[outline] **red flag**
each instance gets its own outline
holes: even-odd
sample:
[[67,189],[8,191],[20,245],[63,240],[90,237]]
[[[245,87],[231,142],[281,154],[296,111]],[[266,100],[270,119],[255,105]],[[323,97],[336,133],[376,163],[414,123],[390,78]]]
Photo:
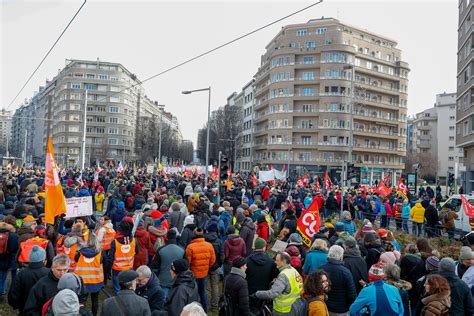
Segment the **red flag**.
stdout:
[[252,183],[253,187],[256,187],[257,185],[257,178],[255,174],[253,174],[252,177]]
[[327,169],[325,174],[324,181],[324,187],[326,191],[328,191],[330,187],[331,181],[328,175],[328,173]]
[[319,207],[318,209],[317,199],[313,199],[312,203],[310,205],[301,215],[298,220],[297,225],[298,230],[302,236],[303,242],[308,248],[310,247],[313,235],[318,232],[321,223],[320,220]]
[[299,178],[296,183],[296,184],[300,186],[304,186],[304,183],[301,177],[299,177]]
[[389,175],[386,175],[383,181],[385,185],[388,185],[389,181]]
[[397,189],[397,193],[402,196],[405,200],[408,200],[407,196],[408,192],[408,188],[407,187],[404,183],[402,178],[400,178],[399,181]]
[[391,189],[386,186],[384,182],[381,182],[379,186],[375,189],[376,194],[377,193],[384,198],[391,193]]
[[471,218],[474,217],[474,208],[470,203],[465,197],[465,196],[461,194],[461,197],[463,209],[466,215]]
[[230,178],[232,174],[232,170],[229,168],[227,171],[228,178],[229,176]]
[[319,183],[319,179],[320,178],[316,177],[316,189],[317,191],[321,191],[320,184]]
[[361,186],[360,188],[361,194],[362,192],[362,197],[365,198],[366,198],[367,190],[365,186]]

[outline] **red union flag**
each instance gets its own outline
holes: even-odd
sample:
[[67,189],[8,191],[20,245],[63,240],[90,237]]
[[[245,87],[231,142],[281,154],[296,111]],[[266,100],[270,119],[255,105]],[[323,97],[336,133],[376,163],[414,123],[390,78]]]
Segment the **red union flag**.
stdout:
[[314,199],[310,205],[301,215],[298,220],[297,225],[297,229],[300,233],[302,237],[304,243],[307,247],[311,247],[311,241],[314,234],[318,232],[320,225],[320,217],[319,210],[316,199]]
[[330,187],[331,181],[328,175],[328,173],[327,169],[325,174],[324,181],[324,187],[326,191],[328,191]]
[[466,215],[471,218],[472,217],[474,217],[474,208],[470,203],[465,197],[465,196],[461,194],[461,197],[463,209]]
[[321,191],[320,184],[319,183],[319,179],[317,176],[316,181],[316,189],[317,191]]
[[386,186],[384,182],[381,182],[379,186],[375,189],[376,194],[377,193],[384,198],[391,193],[391,189]]
[[397,193],[402,196],[405,200],[408,200],[407,196],[408,192],[408,188],[407,187],[404,183],[402,177],[401,179],[400,177],[399,182],[397,189]]
[[304,183],[301,177],[297,180],[297,183],[296,184],[300,186],[304,186]]

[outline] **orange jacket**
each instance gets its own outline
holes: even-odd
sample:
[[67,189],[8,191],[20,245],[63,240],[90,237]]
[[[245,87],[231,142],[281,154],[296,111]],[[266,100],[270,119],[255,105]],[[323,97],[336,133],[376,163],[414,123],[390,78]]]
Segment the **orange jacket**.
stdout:
[[216,258],[213,246],[208,242],[205,241],[204,237],[200,237],[193,239],[186,249],[186,254],[188,258],[189,262],[190,268],[194,275],[197,279],[203,278],[207,276],[209,270],[216,260]]

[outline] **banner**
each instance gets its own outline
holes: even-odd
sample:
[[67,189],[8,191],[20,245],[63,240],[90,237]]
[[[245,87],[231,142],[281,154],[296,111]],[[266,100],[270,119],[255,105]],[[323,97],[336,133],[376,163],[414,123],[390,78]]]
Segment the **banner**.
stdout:
[[379,186],[375,189],[376,194],[377,193],[384,198],[391,193],[391,189],[386,186],[384,182],[381,182]]
[[279,171],[276,169],[273,170],[274,174],[276,180],[285,181],[287,177],[286,176],[286,172],[284,171]]
[[63,214],[66,212],[65,198],[64,196],[62,187],[60,183],[57,166],[55,162],[54,155],[54,151],[51,137],[49,137],[47,143],[46,163],[45,184],[45,222],[50,224],[54,224],[54,220],[55,216]]
[[146,173],[147,172],[149,174],[153,174],[154,170],[154,166],[152,165],[147,165]]
[[92,197],[90,196],[86,196],[88,197],[84,197],[70,198],[66,199],[66,217],[69,218],[79,217],[92,215],[93,211],[92,202]]
[[273,170],[269,170],[271,171],[259,171],[258,177],[260,182],[272,181],[276,178],[275,177]]
[[465,198],[465,196],[461,194],[462,205],[463,207],[464,212],[467,216],[471,218],[474,217],[474,206],[471,205],[469,201]]
[[309,248],[311,245],[313,235],[317,233],[321,224],[320,220],[319,207],[318,209],[317,199],[313,199],[312,203],[310,205],[301,215],[298,220],[297,225],[297,229],[300,233],[302,237],[304,244]]

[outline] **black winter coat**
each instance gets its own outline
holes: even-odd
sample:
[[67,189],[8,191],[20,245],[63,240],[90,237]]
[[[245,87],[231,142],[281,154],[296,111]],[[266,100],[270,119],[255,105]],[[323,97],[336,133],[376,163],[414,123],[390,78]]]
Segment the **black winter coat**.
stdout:
[[7,233],[8,237],[6,253],[0,255],[0,270],[4,271],[10,269],[12,266],[12,261],[15,260],[15,257],[18,251],[19,245],[19,235],[15,232],[15,228],[11,225],[0,221],[0,233]]
[[263,251],[259,250],[255,250],[247,259],[247,264],[246,277],[248,284],[248,290],[250,295],[260,290],[265,291],[270,288],[270,283],[278,276],[279,272],[274,261],[270,257],[270,256]]
[[223,263],[225,259],[224,249],[224,245],[223,241],[219,238],[216,232],[209,232],[205,234],[204,235],[205,240],[213,245],[215,254],[216,256],[216,260],[214,264],[210,269],[210,271],[214,271],[220,267]]
[[42,307],[48,300],[56,295],[58,291],[57,286],[59,279],[57,279],[51,271],[46,275],[44,276],[31,288],[24,307],[24,313],[31,316],[35,315],[41,315]]
[[366,246],[367,252],[365,259],[367,267],[366,266],[367,270],[368,271],[372,265],[378,263],[381,254],[385,252],[385,251],[381,244],[380,243],[376,243],[371,245]]
[[163,310],[165,301],[165,295],[163,290],[160,285],[158,278],[152,273],[151,277],[147,284],[143,287],[139,287],[136,289],[136,293],[143,298],[147,299],[151,312],[155,310]]
[[174,284],[168,294],[167,301],[165,305],[165,309],[167,310],[169,316],[179,316],[186,305],[194,301],[199,301],[198,288],[196,283],[195,278],[190,270],[177,274]]
[[430,205],[425,208],[425,217],[427,222],[427,226],[431,227],[435,227],[438,225],[439,219],[438,212],[434,206],[432,205]]
[[9,291],[8,296],[8,302],[10,306],[14,309],[19,309],[19,316],[25,315],[23,312],[25,304],[27,300],[30,290],[37,282],[40,279],[44,276],[48,275],[50,269],[45,267],[41,261],[37,263],[30,263],[28,268],[19,271],[16,275],[15,280],[12,284]]
[[412,284],[412,288],[409,292],[410,300],[415,301],[417,296],[416,287],[417,281],[422,277],[427,274],[424,260],[418,255],[412,254],[408,254],[401,258],[400,265],[401,272],[400,273],[400,278],[409,282]]
[[248,287],[247,283],[245,279],[245,273],[239,269],[233,267],[230,273],[224,281],[225,285],[224,292],[231,297],[232,306],[234,315],[241,315],[243,316],[250,315],[249,298],[249,294]]
[[326,201],[325,204],[325,208],[329,210],[336,210],[338,209],[338,205],[337,201],[334,196],[329,196]]
[[116,316],[125,314],[121,311],[120,306],[117,302],[118,299],[124,305],[123,309],[125,310],[127,316],[150,316],[151,314],[150,308],[146,299],[137,295],[134,291],[127,289],[129,290],[121,290],[118,295],[109,298],[105,300],[102,306],[101,315],[106,316]]
[[439,272],[439,274],[447,279],[450,286],[451,292],[451,307],[449,310],[449,315],[452,316],[468,316],[474,315],[474,302],[469,288],[465,282],[460,279],[456,276],[454,272],[445,272]]
[[328,292],[328,299],[326,303],[329,312],[338,313],[344,313],[348,312],[351,305],[355,300],[357,296],[356,290],[351,272],[344,266],[342,261],[337,261],[332,259],[328,259],[328,263],[320,267],[320,268],[328,273],[331,284],[331,291]]
[[361,256],[359,250],[355,249],[349,249],[344,252],[344,257],[343,261],[346,268],[348,268],[351,273],[357,293],[359,293],[363,288],[359,281],[362,280],[368,283],[368,271],[365,260]]

